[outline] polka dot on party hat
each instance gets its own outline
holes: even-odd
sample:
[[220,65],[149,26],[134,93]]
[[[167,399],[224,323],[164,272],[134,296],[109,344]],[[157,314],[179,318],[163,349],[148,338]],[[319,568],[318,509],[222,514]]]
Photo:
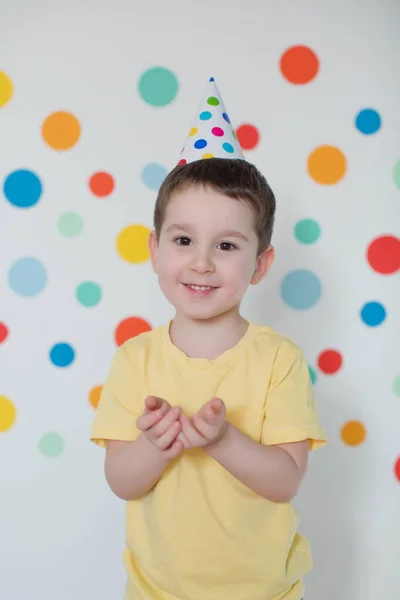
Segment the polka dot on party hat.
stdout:
[[81,135],[81,127],[77,118],[71,113],[64,111],[59,111],[51,114],[44,120],[42,127],[42,136],[45,142],[54,150],[63,151],[68,150],[74,146],[78,141]]
[[105,197],[110,195],[113,191],[115,187],[115,183],[114,179],[110,173],[104,172],[96,172],[90,177],[89,182],[89,187],[91,191],[95,196],[100,197]]
[[117,238],[117,250],[122,259],[131,263],[140,263],[145,262],[149,259],[148,238],[149,240],[150,229],[143,225],[130,225],[120,232]]
[[87,281],[80,284],[77,288],[76,293],[76,297],[78,301],[82,306],[89,307],[94,307],[100,302],[102,295],[101,287],[97,283],[89,281]]
[[13,95],[13,85],[11,80],[5,72],[0,70],[0,108],[4,107],[11,99]]
[[343,362],[343,358],[340,352],[334,349],[326,349],[319,354],[317,361],[318,366],[320,370],[324,373],[329,375],[334,374],[338,372],[342,366]]
[[392,235],[385,235],[375,238],[369,245],[367,251],[367,260],[372,269],[378,273],[387,275],[397,272],[400,268],[400,239]]
[[311,381],[313,385],[315,384],[316,380],[316,372],[314,368],[310,366],[308,366],[308,368],[310,376]]
[[0,395],[0,433],[6,432],[14,425],[16,418],[17,412],[15,407],[12,401],[6,397]]
[[176,97],[179,89],[179,85],[177,77],[172,71],[164,67],[157,66],[146,70],[141,76],[138,82],[138,90],[141,97],[147,104],[156,107],[163,107],[172,103]]
[[146,165],[142,171],[141,176],[143,182],[145,186],[154,191],[158,191],[167,175],[167,171],[166,168],[159,164],[155,163],[151,163]]
[[61,342],[54,345],[51,349],[49,355],[51,362],[56,366],[62,368],[70,366],[74,360],[75,356],[75,352],[73,348],[69,343]]
[[281,285],[281,297],[288,306],[296,310],[302,310],[309,309],[317,303],[321,295],[321,284],[319,279],[315,273],[307,270],[295,270],[288,273],[283,279]]
[[28,297],[36,296],[43,291],[47,283],[47,273],[45,268],[39,260],[32,257],[24,257],[14,262],[10,268],[8,274],[8,279],[10,287],[15,293],[21,296]]
[[49,458],[53,458],[60,455],[64,449],[65,443],[62,437],[58,433],[50,432],[43,435],[39,441],[38,446],[41,453],[45,456]]
[[42,194],[42,185],[40,179],[37,174],[29,170],[21,169],[9,174],[5,179],[3,189],[6,199],[14,206],[18,208],[29,208],[35,205],[39,201]]
[[370,327],[374,327],[378,326],[383,323],[387,315],[385,307],[379,302],[375,301],[371,301],[364,304],[360,312],[360,315],[363,322]]
[[9,334],[9,332],[8,328],[4,323],[0,322],[0,344],[5,342]]
[[84,222],[82,217],[78,213],[72,212],[64,212],[60,217],[57,223],[57,227],[60,234],[68,238],[73,238],[78,237],[82,233],[84,226]]
[[341,438],[344,443],[349,446],[355,447],[361,444],[365,441],[366,437],[366,430],[363,424],[359,421],[353,420],[355,421],[350,421],[344,424],[341,429]]
[[280,69],[282,74],[286,80],[293,84],[299,85],[308,83],[314,79],[319,71],[319,60],[315,52],[309,47],[302,45],[297,45],[287,49],[282,55],[280,59]]
[[99,403],[101,394],[103,387],[102,385],[99,385],[92,388],[89,393],[89,402],[93,408],[97,408]]
[[236,135],[242,149],[245,150],[251,150],[257,147],[260,140],[260,135],[258,130],[255,126],[248,124],[243,124],[238,127],[236,131]]
[[341,150],[333,146],[325,145],[317,148],[311,153],[308,159],[308,172],[311,178],[316,182],[322,185],[332,185],[338,183],[345,175],[347,167],[347,162],[345,157]]
[[365,108],[358,113],[355,119],[355,125],[358,130],[362,133],[366,135],[371,135],[376,133],[381,127],[381,119],[380,115],[376,110],[369,108]]
[[396,461],[394,467],[394,473],[396,478],[400,483],[400,456]]
[[142,318],[138,317],[128,317],[121,321],[116,328],[115,333],[115,341],[118,346],[120,346],[128,340],[140,334],[151,330],[152,328],[148,321]]
[[311,219],[304,219],[297,222],[295,226],[295,236],[297,240],[301,243],[306,244],[310,244],[314,243],[319,239],[321,230],[319,224],[315,220]]

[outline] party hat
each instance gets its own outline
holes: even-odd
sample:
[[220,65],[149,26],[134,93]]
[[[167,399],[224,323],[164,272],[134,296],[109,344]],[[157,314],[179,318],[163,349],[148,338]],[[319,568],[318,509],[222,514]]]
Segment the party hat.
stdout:
[[244,159],[242,151],[219,91],[213,77],[209,81],[204,99],[200,106],[194,123],[189,133],[188,138],[182,150],[180,160],[178,164],[186,164],[197,160],[215,157],[219,158]]

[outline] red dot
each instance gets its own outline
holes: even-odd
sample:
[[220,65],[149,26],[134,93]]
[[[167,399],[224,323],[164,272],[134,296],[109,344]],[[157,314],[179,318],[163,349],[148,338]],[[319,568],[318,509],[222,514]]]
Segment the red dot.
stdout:
[[89,182],[89,186],[91,190],[94,195],[100,197],[104,197],[110,195],[114,189],[115,185],[114,179],[109,173],[103,172],[97,172],[91,176]]
[[120,322],[117,327],[115,333],[115,340],[117,345],[120,346],[129,339],[130,339],[140,334],[151,330],[152,328],[150,324],[145,320],[139,317],[128,317]]
[[212,130],[213,135],[217,136],[218,137],[222,137],[224,134],[224,132],[222,128],[218,127],[213,127]]
[[297,84],[304,84],[310,82],[316,75],[319,69],[319,60],[314,51],[307,47],[302,45],[297,45],[286,50],[281,57],[280,62],[280,68],[283,75],[290,83]]
[[400,269],[400,239],[392,235],[386,235],[374,239],[367,248],[367,259],[369,264],[373,270],[381,274],[392,274]]
[[332,349],[322,351],[318,357],[318,366],[321,371],[326,374],[333,374],[337,372],[341,368],[343,361],[341,354],[337,351]]
[[400,456],[395,463],[394,472],[396,477],[400,482]]
[[260,136],[258,131],[256,127],[252,125],[248,124],[243,124],[236,129],[236,134],[239,142],[242,149],[247,150],[254,149],[259,142]]
[[4,323],[0,322],[0,343],[2,343],[7,339],[9,332],[7,327]]
[[178,165],[186,164],[187,162],[187,160],[185,159],[181,159],[178,163]]

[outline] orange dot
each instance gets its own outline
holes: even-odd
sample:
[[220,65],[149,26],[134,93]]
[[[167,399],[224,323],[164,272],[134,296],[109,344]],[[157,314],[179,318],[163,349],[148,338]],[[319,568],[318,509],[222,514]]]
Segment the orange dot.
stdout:
[[326,145],[316,148],[310,155],[308,159],[308,172],[312,179],[318,183],[324,185],[330,185],[338,183],[343,177],[346,171],[347,166],[346,159],[342,151],[335,147]]
[[248,124],[243,124],[239,126],[236,132],[237,138],[239,142],[242,149],[247,150],[254,149],[258,145],[260,137],[259,133],[256,127],[252,125]]
[[115,340],[117,345],[120,346],[127,340],[152,329],[151,325],[145,320],[139,317],[128,317],[120,322],[117,327],[115,333]]
[[361,422],[357,421],[349,421],[342,426],[341,433],[341,437],[344,443],[350,446],[356,446],[361,444],[365,441],[366,435],[366,431],[364,426]]
[[78,119],[70,113],[64,111],[61,111],[50,114],[45,120],[42,126],[42,135],[47,144],[52,148],[56,150],[65,150],[69,149],[75,145],[79,139],[81,134],[81,128]]
[[109,173],[103,172],[97,172],[90,177],[89,184],[90,189],[95,196],[102,197],[108,196],[114,190],[115,184],[113,177]]
[[317,75],[319,68],[319,60],[315,52],[308,47],[301,45],[297,45],[286,50],[281,57],[280,62],[280,69],[283,75],[290,83],[297,84],[305,84],[310,82]]
[[95,408],[97,408],[99,403],[100,398],[103,387],[102,385],[99,385],[92,388],[89,393],[89,401],[91,405]]

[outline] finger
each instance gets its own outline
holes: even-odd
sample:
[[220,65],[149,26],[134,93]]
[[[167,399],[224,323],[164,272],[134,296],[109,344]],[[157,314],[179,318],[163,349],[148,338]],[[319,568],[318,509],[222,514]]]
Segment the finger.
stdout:
[[181,430],[181,423],[177,420],[171,424],[169,428],[160,436],[155,439],[155,444],[159,449],[163,450],[168,449],[175,440],[176,440],[177,436]]
[[207,440],[213,438],[215,431],[215,423],[211,424],[207,422],[204,418],[200,417],[200,415],[195,415],[193,420],[195,427],[202,437],[206,438]]
[[186,449],[190,448],[190,444],[188,440],[184,434],[182,430],[178,435],[177,438],[178,441],[182,443],[185,449]]
[[213,412],[219,414],[223,414],[225,411],[225,405],[223,401],[219,398],[213,398],[210,403],[211,408]]
[[165,449],[165,453],[171,460],[175,458],[183,451],[184,447],[182,442],[178,440],[176,440],[171,446],[171,447],[166,450]]
[[148,396],[145,401],[145,412],[153,411],[158,409],[161,408],[162,403],[161,399],[154,396]]
[[163,415],[160,410],[155,410],[157,411],[152,411],[144,413],[137,419],[136,424],[137,428],[141,431],[146,431],[151,428],[159,422],[163,417]]
[[181,419],[182,427],[182,431],[184,435],[190,446],[192,447],[202,445],[204,442],[204,438],[203,436],[186,416],[187,415],[182,415]]
[[178,420],[182,411],[178,405],[177,407],[171,408],[163,417],[153,428],[151,433],[157,438],[164,434],[166,432],[173,422]]

